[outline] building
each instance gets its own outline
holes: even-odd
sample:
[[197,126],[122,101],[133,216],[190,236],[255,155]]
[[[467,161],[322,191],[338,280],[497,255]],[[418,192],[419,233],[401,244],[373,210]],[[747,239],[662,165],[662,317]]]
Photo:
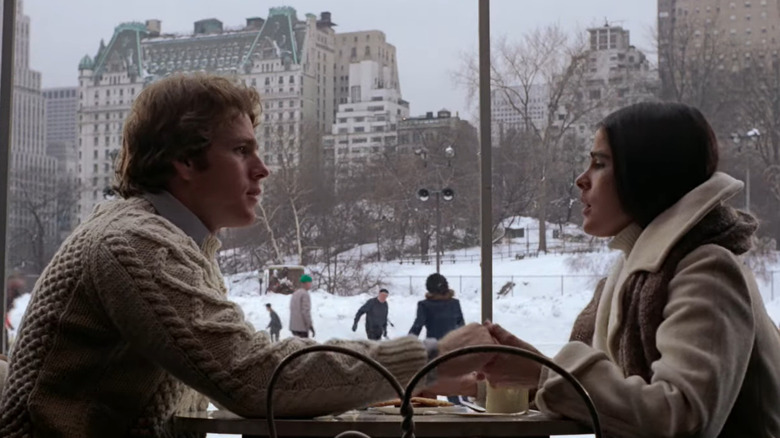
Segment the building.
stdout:
[[335,68],[336,90],[334,105],[335,110],[339,104],[348,103],[350,94],[350,79],[349,72],[352,64],[364,61],[376,61],[383,71],[387,71],[387,75],[382,77],[383,82],[382,87],[388,89],[396,89],[400,97],[401,92],[396,59],[396,50],[394,46],[386,42],[385,34],[379,30],[339,33],[336,38],[337,51]]
[[650,63],[645,54],[630,43],[630,32],[619,26],[606,24],[602,26],[588,29],[589,37],[589,48],[586,77],[587,95],[587,100],[608,100],[598,116],[600,118],[617,108],[653,98],[657,91],[658,77],[657,71],[651,67]]
[[79,147],[81,154],[79,171],[83,188],[78,216],[83,220],[108,193],[113,181],[113,158],[121,145],[122,125],[134,99],[146,84],[173,72],[207,72],[233,76],[259,91],[263,100],[263,114],[258,132],[261,155],[271,168],[304,159],[316,164],[321,161],[321,135],[329,131],[333,123],[336,96],[335,74],[337,46],[330,13],[324,11],[319,18],[309,13],[300,21],[294,8],[287,7],[270,8],[267,19],[255,17],[246,19],[246,24],[235,28],[225,27],[221,21],[211,18],[195,22],[191,34],[164,34],[160,20],[148,20],[144,23],[124,23],[117,26],[109,43],[101,42],[95,55],[83,57],[79,65]]
[[11,141],[9,191],[8,236],[8,265],[32,273],[41,272],[58,242],[55,217],[57,209],[56,182],[56,160],[46,154],[45,105],[41,89],[41,73],[29,68],[30,18],[23,13],[23,2],[18,0],[16,15]]
[[350,169],[363,164],[384,152],[395,151],[397,143],[397,134],[399,122],[409,116],[409,104],[402,99],[397,82],[394,78],[397,74],[391,66],[372,60],[364,60],[350,64],[347,73],[349,94],[345,103],[338,105],[338,112],[330,134],[323,138],[324,152],[324,159],[340,177],[351,174]]
[[448,147],[456,144],[460,141],[461,129],[464,124],[470,126],[467,122],[461,120],[458,115],[452,116],[450,111],[443,109],[436,113],[428,112],[424,116],[410,117],[400,120],[398,128],[398,144],[397,148],[399,152],[412,152],[424,159],[432,155],[436,155]]
[[767,56],[777,57],[780,46],[780,2],[771,0],[658,0],[658,63],[665,95],[669,93],[670,68],[679,68],[685,58],[691,58],[696,50],[705,49],[701,56],[710,56],[714,54],[722,60],[721,69],[727,69],[733,72],[739,71],[744,61],[753,62],[757,57],[760,63]]
[[547,84],[532,84],[527,87],[515,86],[502,89],[495,89],[491,91],[491,133],[493,146],[497,147],[501,144],[507,133],[513,130],[518,132],[527,130],[531,126],[542,128],[547,125],[549,100],[549,88]]
[[79,178],[78,169],[79,159],[77,122],[78,116],[78,87],[46,88],[42,93],[45,101],[46,115],[46,154],[56,159],[58,178],[57,182],[58,190],[61,194],[58,198],[57,223],[60,239],[64,239],[75,227],[78,201],[78,182]]

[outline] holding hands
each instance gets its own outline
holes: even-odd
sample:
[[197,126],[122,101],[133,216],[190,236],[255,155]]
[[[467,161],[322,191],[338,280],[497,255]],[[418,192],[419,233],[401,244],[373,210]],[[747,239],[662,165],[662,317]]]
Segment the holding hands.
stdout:
[[[478,381],[486,378],[494,385],[508,385],[526,388],[537,388],[542,367],[540,363],[515,355],[491,353],[468,354],[445,362],[437,368],[437,379],[435,384],[425,389],[424,393],[444,395],[476,395]],[[472,323],[451,332],[438,342],[440,356],[463,347],[482,345],[503,345],[517,347],[541,354],[537,349],[530,344],[518,338],[497,324],[489,322],[482,324]]]
[[[494,358],[481,369],[492,384],[501,386],[508,385],[526,388],[537,388],[542,367],[539,363],[516,355],[504,354],[496,354]],[[530,344],[516,337],[499,325],[487,321],[485,325],[496,342],[501,345],[516,347],[540,354],[538,350]]]

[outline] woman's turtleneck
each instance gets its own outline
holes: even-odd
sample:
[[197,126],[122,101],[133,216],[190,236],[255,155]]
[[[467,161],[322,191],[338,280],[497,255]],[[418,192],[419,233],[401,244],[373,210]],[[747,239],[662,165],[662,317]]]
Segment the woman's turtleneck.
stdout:
[[644,228],[633,222],[622,230],[612,239],[608,245],[609,248],[619,250],[623,252],[625,257],[627,258],[643,230]]

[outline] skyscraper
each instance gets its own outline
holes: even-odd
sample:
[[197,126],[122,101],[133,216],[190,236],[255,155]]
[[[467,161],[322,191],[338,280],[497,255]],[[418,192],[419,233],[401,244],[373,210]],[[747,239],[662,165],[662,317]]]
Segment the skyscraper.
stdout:
[[51,254],[58,239],[55,218],[57,209],[55,188],[56,176],[56,160],[46,154],[45,117],[45,105],[41,90],[41,72],[30,69],[29,60],[30,18],[23,14],[23,1],[18,0],[16,14],[14,69],[9,197],[8,240],[8,263],[10,267],[23,269],[32,272],[40,272]]
[[46,109],[46,153],[57,161],[57,185],[59,194],[57,201],[57,226],[60,239],[64,239],[75,227],[78,195],[78,150],[77,146],[78,138],[77,126],[78,94],[78,87],[46,88],[43,92]]

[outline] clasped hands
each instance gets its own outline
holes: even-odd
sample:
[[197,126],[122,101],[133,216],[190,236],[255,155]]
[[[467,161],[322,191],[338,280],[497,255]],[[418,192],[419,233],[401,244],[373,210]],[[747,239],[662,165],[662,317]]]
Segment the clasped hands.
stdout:
[[[477,389],[477,381],[486,378],[494,385],[507,385],[524,387],[529,389],[537,387],[542,367],[538,362],[515,355],[496,353],[475,353],[454,358],[446,361],[437,367],[437,377],[434,384],[423,389],[420,395],[452,395],[475,396]],[[500,326],[487,321],[483,324],[472,323],[451,332],[438,342],[439,356],[464,347],[482,345],[501,345],[517,347],[541,354],[536,348],[515,336]]]

